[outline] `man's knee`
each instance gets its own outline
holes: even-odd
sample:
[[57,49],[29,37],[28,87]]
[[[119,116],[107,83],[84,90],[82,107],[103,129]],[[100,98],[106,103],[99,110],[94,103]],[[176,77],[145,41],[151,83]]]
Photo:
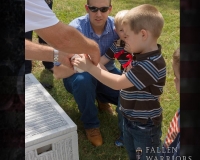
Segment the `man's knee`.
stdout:
[[97,80],[88,73],[86,72],[84,73],[78,74],[74,80],[73,83],[73,88],[86,88],[84,89],[88,90],[92,87],[93,88],[97,88],[95,87],[97,84]]

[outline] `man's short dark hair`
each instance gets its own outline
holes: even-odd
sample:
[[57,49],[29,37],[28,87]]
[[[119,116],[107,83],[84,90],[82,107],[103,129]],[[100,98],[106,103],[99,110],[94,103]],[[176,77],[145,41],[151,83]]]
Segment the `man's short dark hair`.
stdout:
[[[91,0],[87,0],[87,5],[89,5],[89,1]],[[109,5],[111,5],[111,0],[109,0]]]

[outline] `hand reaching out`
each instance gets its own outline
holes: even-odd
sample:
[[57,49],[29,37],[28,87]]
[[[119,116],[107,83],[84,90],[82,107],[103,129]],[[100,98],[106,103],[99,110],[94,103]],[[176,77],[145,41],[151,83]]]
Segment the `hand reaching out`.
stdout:
[[71,61],[72,65],[74,65],[76,67],[85,71],[89,71],[92,67],[93,65],[94,67],[94,65],[88,56],[89,55],[83,54],[79,54],[80,57],[79,58],[75,58],[75,59]]

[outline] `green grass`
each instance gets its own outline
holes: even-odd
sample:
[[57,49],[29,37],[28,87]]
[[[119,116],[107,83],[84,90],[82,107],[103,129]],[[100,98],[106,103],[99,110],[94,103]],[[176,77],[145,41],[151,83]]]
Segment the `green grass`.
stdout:
[[[80,120],[81,115],[74,100],[73,96],[66,91],[63,85],[62,80],[58,80],[54,79],[52,74],[45,70],[41,62],[35,61],[33,64],[33,70],[32,72],[40,82],[48,82],[54,86],[52,90],[48,90],[51,95],[64,110],[78,126],[78,132],[79,154],[80,160],[124,160],[128,159],[127,154],[124,148],[118,148],[114,146],[114,141],[117,137],[119,133],[117,123],[117,114],[111,116],[105,113],[99,113],[98,116],[101,123],[100,127],[104,142],[102,146],[96,148],[91,145],[86,138],[85,132],[82,124]],[[112,0],[113,9],[110,16],[114,16],[119,10],[130,9],[138,5],[146,3],[151,4],[156,6],[162,14],[165,20],[165,23],[162,34],[158,41],[162,46],[162,53],[166,61],[167,65],[167,74],[166,85],[164,88],[164,92],[161,98],[161,104],[163,108],[162,139],[163,141],[165,137],[169,123],[174,115],[179,106],[179,96],[176,91],[173,80],[174,77],[172,67],[172,55],[175,49],[179,47],[180,27],[179,1],[175,0]],[[84,6],[86,0],[54,0],[53,9],[59,19],[63,22],[67,24],[76,17],[86,14]],[[34,42],[36,39],[36,35],[34,35]],[[113,109],[117,108],[113,104]]]

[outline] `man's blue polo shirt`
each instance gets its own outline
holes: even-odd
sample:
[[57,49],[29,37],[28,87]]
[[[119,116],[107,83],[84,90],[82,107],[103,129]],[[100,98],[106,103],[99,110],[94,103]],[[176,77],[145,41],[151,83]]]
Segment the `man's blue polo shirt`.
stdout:
[[[109,15],[106,23],[105,28],[101,36],[99,37],[94,31],[91,26],[89,18],[89,14],[84,15],[86,16],[82,16],[77,18],[72,21],[71,21],[69,25],[72,26],[77,29],[83,34],[87,37],[91,39],[92,39],[97,42],[100,48],[101,56],[104,55],[109,48],[115,40],[120,39],[114,30],[115,29],[114,22],[114,18],[110,16]],[[112,60],[106,64],[105,67],[109,70],[111,70],[115,67],[114,60]]]

